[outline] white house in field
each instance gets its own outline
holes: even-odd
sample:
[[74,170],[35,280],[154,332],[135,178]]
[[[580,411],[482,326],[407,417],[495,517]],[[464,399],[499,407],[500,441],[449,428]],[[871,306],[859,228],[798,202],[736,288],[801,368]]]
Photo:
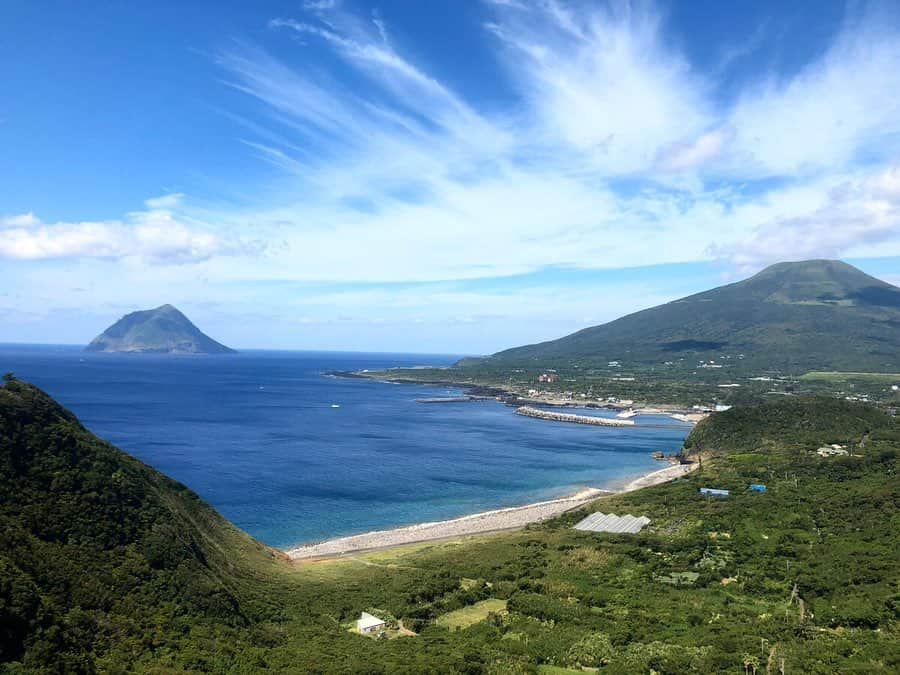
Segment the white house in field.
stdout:
[[375,633],[384,629],[386,625],[385,621],[377,617],[366,612],[362,612],[360,619],[357,620],[357,629],[359,633],[366,634]]

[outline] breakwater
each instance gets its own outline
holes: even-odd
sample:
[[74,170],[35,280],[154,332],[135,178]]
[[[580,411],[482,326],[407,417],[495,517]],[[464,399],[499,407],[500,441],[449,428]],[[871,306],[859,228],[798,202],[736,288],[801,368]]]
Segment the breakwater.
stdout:
[[591,416],[581,415],[545,410],[528,406],[523,406],[516,409],[515,413],[524,416],[548,420],[602,426],[635,426],[634,420],[628,419],[614,419]]
[[470,395],[464,395],[460,396],[432,397],[417,398],[416,403],[452,403],[478,401],[491,400],[491,397]]

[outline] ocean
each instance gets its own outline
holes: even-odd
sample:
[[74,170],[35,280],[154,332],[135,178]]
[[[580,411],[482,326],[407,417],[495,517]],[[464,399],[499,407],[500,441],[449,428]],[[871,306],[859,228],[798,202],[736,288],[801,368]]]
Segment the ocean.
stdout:
[[0,368],[44,389],[77,415],[91,431],[190,487],[238,526],[265,543],[282,548],[323,539],[456,516],[562,496],[585,486],[605,488],[663,466],[649,456],[655,451],[676,452],[690,428],[666,417],[638,416],[636,422],[665,423],[666,427],[609,428],[536,420],[515,415],[512,408],[495,401],[422,404],[416,398],[460,393],[447,387],[388,383],[323,376],[326,371],[451,364],[457,356],[364,353],[247,351],[235,355],[193,356],[86,354],[79,347],[0,345]]

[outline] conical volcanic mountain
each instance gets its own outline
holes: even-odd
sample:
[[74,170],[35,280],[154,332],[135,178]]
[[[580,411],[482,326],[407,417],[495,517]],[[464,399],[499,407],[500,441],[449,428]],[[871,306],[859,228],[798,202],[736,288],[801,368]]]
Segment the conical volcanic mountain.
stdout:
[[166,304],[154,309],[129,313],[107,329],[86,347],[86,351],[105,352],[153,353],[203,354],[217,354],[234,353],[234,351],[214,340],[202,332],[182,313],[172,305]]
[[723,286],[629,315],[602,325],[588,328],[556,340],[506,350],[481,360],[482,365],[502,366],[587,367],[617,360],[634,364],[653,364],[682,359],[698,360],[722,358],[739,359],[748,366],[776,368],[787,371],[826,370],[900,372],[900,289],[840,261],[813,260],[775,264],[744,281]]

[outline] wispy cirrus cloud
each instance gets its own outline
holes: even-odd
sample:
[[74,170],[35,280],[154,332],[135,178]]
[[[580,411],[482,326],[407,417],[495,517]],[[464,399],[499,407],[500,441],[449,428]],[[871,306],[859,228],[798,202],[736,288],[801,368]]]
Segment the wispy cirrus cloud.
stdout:
[[657,156],[657,166],[664,171],[678,171],[701,166],[723,154],[736,135],[734,128],[726,124],[726,125],[710,131],[690,140],[671,144],[660,149]]
[[741,177],[800,176],[843,170],[857,162],[892,161],[900,149],[900,100],[888,93],[900,89],[900,45],[896,22],[880,23],[886,18],[877,13],[847,18],[843,29],[821,57],[809,63],[790,79],[774,74],[747,86],[727,117],[737,131],[727,173]]
[[[900,55],[887,33],[862,17],[849,21],[824,54],[787,78],[764,75],[748,83],[731,105],[716,99],[716,74],[697,70],[669,37],[663,16],[652,3],[615,3],[599,7],[549,0],[539,3],[487,2],[493,16],[483,24],[519,100],[513,114],[485,114],[391,44],[383,20],[331,8],[302,19],[280,17],[269,22],[273,31],[302,35],[313,42],[299,49],[327,48],[365,86],[347,90],[338,76],[285,65],[262,52],[229,52],[219,59],[239,88],[267,106],[276,124],[293,125],[321,148],[327,160],[310,161],[287,146],[265,142],[254,146],[261,157],[291,172],[298,180],[283,193],[284,208],[253,213],[254,222],[296,220],[298,228],[284,234],[284,258],[311,245],[322,251],[339,250],[340,260],[329,267],[373,279],[461,278],[508,273],[555,264],[600,267],[705,259],[749,239],[767,223],[791,219],[799,224],[816,217],[857,153],[864,153],[876,139],[890,139],[898,118],[890,107],[875,112],[849,103],[883,96],[900,71]],[[822,253],[838,255],[856,241],[849,235],[841,248],[820,243]],[[786,256],[811,252],[798,244]],[[315,203],[304,201],[314,185]],[[837,148],[828,145],[833,131]],[[811,120],[813,109],[825,112]]]
[[708,83],[690,65],[686,58],[666,42],[661,14],[649,3],[617,3],[589,8],[549,0],[524,10],[499,7],[496,18],[484,27],[499,40],[509,74],[527,104],[527,121],[532,138],[546,145],[551,153],[564,152],[569,163],[578,162],[607,177],[651,170],[660,149],[706,129],[715,119],[706,95]]
[[[230,86],[258,102],[260,116],[247,123],[240,144],[286,174],[267,194],[265,205],[198,209],[178,195],[147,207],[177,209],[181,220],[203,226],[194,235],[170,225],[186,253],[157,259],[190,260],[245,250],[230,244],[251,223],[257,236],[271,241],[276,252],[263,266],[250,259],[241,265],[248,278],[276,271],[292,279],[317,274],[377,280],[471,278],[558,265],[609,267],[708,259],[712,252],[741,244],[771,221],[806,222],[827,206],[827,195],[850,171],[877,172],[900,146],[900,102],[885,93],[900,89],[900,48],[896,29],[880,28],[869,15],[852,16],[824,53],[790,75],[764,73],[746,82],[730,103],[717,96],[717,72],[698,69],[672,39],[663,13],[650,2],[591,5],[548,0],[539,3],[487,2],[482,36],[504,67],[511,102],[507,110],[482,110],[390,40],[390,27],[378,13],[353,13],[335,2],[308,2],[303,17],[273,17],[268,23],[273,40],[302,35],[303,42],[287,42],[298,58],[277,58],[261,47],[244,44],[220,52],[216,58]],[[138,247],[134,228],[110,223],[61,226],[18,235],[17,250],[32,250],[34,255],[113,256]],[[297,265],[314,246],[317,262]]]

